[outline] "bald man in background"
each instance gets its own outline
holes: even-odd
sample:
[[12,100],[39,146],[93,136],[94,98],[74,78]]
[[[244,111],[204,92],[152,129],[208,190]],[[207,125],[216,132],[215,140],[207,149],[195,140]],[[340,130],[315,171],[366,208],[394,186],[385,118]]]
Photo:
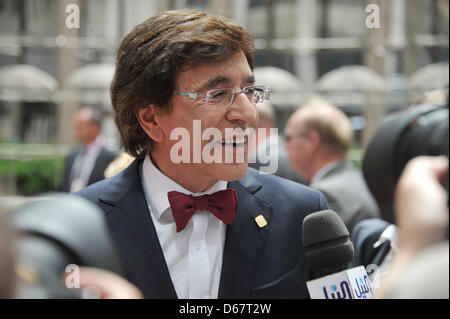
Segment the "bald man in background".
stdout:
[[342,219],[350,232],[359,221],[379,217],[379,209],[366,184],[362,175],[346,157],[353,137],[353,131],[349,120],[345,114],[337,108],[322,99],[315,98],[299,109],[289,118],[285,131],[286,141],[286,147],[288,151],[291,167],[309,181],[311,187],[320,190],[327,198],[329,205]]

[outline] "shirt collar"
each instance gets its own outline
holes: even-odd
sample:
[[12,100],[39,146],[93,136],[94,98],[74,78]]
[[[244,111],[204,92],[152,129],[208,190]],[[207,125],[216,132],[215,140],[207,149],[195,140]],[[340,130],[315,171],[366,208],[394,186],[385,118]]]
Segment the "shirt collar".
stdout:
[[103,145],[103,141],[101,137],[100,136],[96,136],[98,137],[93,141],[84,147],[86,153],[90,152],[95,149],[99,148]]
[[142,164],[142,181],[146,197],[156,218],[159,219],[164,212],[171,206],[168,200],[167,193],[171,191],[177,191],[185,194],[197,196],[214,193],[221,190],[226,190],[228,183],[227,181],[219,181],[206,191],[198,193],[193,193],[187,190],[177,183],[162,173],[153,163],[148,154]]
[[395,225],[391,224],[384,230],[380,236],[380,237],[377,242],[374,243],[373,246],[375,248],[379,247],[380,245],[387,241],[389,241],[392,249],[395,251],[397,250],[397,229]]

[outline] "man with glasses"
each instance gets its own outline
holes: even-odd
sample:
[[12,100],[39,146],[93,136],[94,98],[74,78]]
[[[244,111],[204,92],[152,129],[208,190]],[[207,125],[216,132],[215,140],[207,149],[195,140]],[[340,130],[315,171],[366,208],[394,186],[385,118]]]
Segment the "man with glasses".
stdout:
[[363,220],[380,217],[378,207],[368,188],[362,175],[346,157],[352,141],[353,133],[350,121],[344,113],[334,106],[323,100],[316,98],[307,102],[290,117],[285,128],[286,145],[289,155],[289,160],[293,169],[303,176],[310,182],[310,186],[321,191],[326,197],[330,207],[340,216],[350,233],[357,223]]
[[[129,280],[138,286],[147,298],[307,298],[306,283],[310,276],[301,242],[302,221],[307,214],[327,208],[326,200],[321,193],[292,182],[247,168],[248,131],[255,127],[257,120],[256,104],[269,100],[270,88],[254,86],[254,52],[252,39],[242,27],[227,19],[191,10],[180,10],[160,13],[137,26],[124,38],[118,50],[115,75],[111,87],[111,95],[115,118],[125,150],[137,158],[128,168],[118,175],[83,190],[78,194],[97,203],[103,210]],[[188,156],[182,162],[173,160],[178,154],[179,134],[189,136]],[[210,151],[216,153],[212,162],[206,161],[204,155]],[[244,156],[242,161],[236,160],[239,154]]]

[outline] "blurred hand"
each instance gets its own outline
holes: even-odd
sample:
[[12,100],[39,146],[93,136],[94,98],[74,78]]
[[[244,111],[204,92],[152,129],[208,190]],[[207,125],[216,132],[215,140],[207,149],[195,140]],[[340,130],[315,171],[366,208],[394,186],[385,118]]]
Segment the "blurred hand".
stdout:
[[409,161],[402,174],[395,190],[395,202],[398,248],[391,265],[389,273],[383,280],[380,287],[375,294],[375,298],[384,298],[392,288],[398,286],[398,281],[411,267],[414,263],[414,258],[424,249],[444,239],[447,229],[449,216],[447,203],[448,195],[440,183],[448,170],[448,159],[444,156],[435,157],[425,156],[419,156]]
[[408,162],[397,185],[395,192],[395,201],[396,217],[398,229],[398,240],[399,250],[406,250],[414,252],[439,241],[445,237],[448,225],[448,220],[449,216],[447,203],[448,195],[446,191],[440,183],[448,170],[448,158],[444,156],[435,157],[425,156],[421,156],[415,158]]
[[[87,267],[80,267],[79,278],[80,289],[87,288],[92,288],[99,293],[101,299],[142,299],[143,297],[139,289],[134,285],[118,275],[114,273],[102,269]],[[64,281],[69,274],[65,274]]]

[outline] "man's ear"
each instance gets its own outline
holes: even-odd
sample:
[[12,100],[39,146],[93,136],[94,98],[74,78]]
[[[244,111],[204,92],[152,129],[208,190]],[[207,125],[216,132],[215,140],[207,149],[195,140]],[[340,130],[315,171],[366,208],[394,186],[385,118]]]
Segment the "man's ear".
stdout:
[[136,113],[137,118],[141,127],[146,133],[150,138],[156,142],[161,142],[164,138],[164,133],[161,127],[159,122],[159,118],[158,114],[159,114],[157,106],[151,104],[146,107],[139,109]]
[[316,152],[318,151],[321,145],[321,138],[318,132],[314,130],[310,130],[308,133],[309,142],[313,151]]

